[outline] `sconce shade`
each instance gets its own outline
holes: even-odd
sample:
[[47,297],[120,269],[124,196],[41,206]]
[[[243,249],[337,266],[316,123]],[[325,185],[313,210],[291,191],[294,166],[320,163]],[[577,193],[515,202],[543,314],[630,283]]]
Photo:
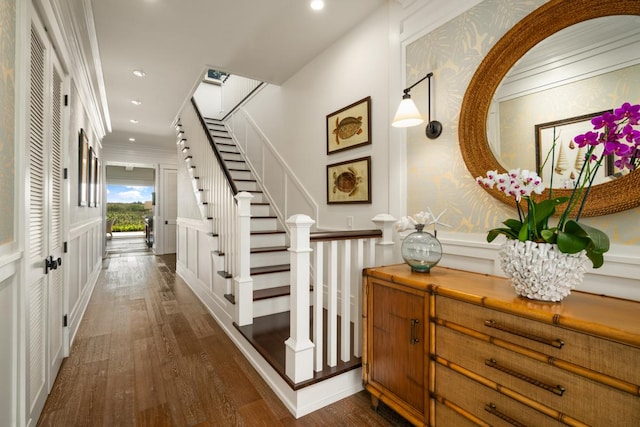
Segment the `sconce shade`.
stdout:
[[403,98],[398,108],[392,123],[392,127],[400,127],[398,128],[416,126],[424,122],[424,120],[420,114],[415,104],[411,98],[407,93]]

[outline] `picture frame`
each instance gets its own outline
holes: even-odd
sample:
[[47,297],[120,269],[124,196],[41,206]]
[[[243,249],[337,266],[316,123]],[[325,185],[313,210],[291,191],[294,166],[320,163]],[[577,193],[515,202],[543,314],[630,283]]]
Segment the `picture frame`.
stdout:
[[96,176],[96,166],[95,162],[96,158],[95,153],[93,147],[89,147],[89,158],[88,165],[89,163],[88,195],[88,207],[96,207],[96,184],[95,180]]
[[371,204],[371,156],[369,156],[332,164],[326,166],[327,204],[351,204],[356,203]]
[[[572,188],[581,170],[588,147],[578,148],[573,139],[578,135],[593,130],[592,119],[612,110],[607,110],[598,112],[535,125],[536,170],[546,185],[553,188]],[[598,172],[594,185],[608,181],[615,172],[614,163],[614,155],[609,155],[604,161]],[[545,161],[547,155],[550,151],[556,138],[557,142],[553,154]],[[599,145],[593,153],[598,156],[602,154],[603,147]],[[544,162],[544,168],[540,168]]]
[[102,195],[101,178],[101,162],[100,160],[97,156],[95,159],[96,172],[95,177],[96,199],[96,207],[99,207],[101,204]]
[[371,97],[368,96],[326,116],[327,155],[362,146],[371,144]]
[[83,207],[88,205],[88,190],[89,168],[89,143],[85,131],[81,128],[79,132],[78,155],[78,205]]

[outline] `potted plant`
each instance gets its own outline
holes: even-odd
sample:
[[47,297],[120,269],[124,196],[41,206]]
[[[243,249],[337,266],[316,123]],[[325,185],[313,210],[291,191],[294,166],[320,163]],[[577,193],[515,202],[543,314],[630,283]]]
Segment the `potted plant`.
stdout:
[[[518,294],[534,299],[558,301],[567,296],[572,288],[583,279],[589,260],[594,268],[600,268],[604,262],[604,254],[609,248],[609,239],[604,232],[579,221],[597,173],[607,156],[615,155],[615,167],[622,171],[636,169],[640,162],[640,131],[635,128],[640,120],[640,105],[625,103],[620,107],[592,119],[593,130],[574,137],[574,143],[581,148],[586,148],[586,155],[569,197],[553,197],[552,190],[547,199],[537,200],[536,194],[540,196],[546,185],[536,172],[517,169],[504,173],[489,171],[486,176],[476,178],[478,183],[489,188],[495,187],[516,200],[518,218],[504,220],[505,226],[488,231],[487,239],[490,243],[499,235],[504,235],[507,239],[500,252],[502,267]],[[564,208],[555,224],[550,221],[559,206]]]

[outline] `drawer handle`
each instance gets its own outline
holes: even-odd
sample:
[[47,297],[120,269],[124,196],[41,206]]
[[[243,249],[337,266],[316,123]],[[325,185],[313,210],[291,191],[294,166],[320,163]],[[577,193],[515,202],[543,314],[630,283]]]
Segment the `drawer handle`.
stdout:
[[491,414],[501,419],[514,426],[519,427],[525,427],[527,426],[523,424],[497,410],[496,406],[494,403],[490,403],[486,405],[485,406],[485,410]]
[[416,329],[416,325],[420,323],[418,319],[411,319],[411,335],[410,344],[413,345],[417,343],[419,343],[419,338],[417,338]]
[[486,320],[484,323],[486,327],[492,328],[515,335],[531,340],[538,342],[560,349],[563,347],[564,343],[561,339],[550,340],[545,338],[530,334],[499,324],[494,320]]
[[500,365],[498,363],[495,359],[489,359],[485,360],[485,364],[490,367],[498,370],[512,376],[536,386],[553,393],[561,397],[565,391],[565,388],[559,385],[555,386],[549,385],[520,373]]

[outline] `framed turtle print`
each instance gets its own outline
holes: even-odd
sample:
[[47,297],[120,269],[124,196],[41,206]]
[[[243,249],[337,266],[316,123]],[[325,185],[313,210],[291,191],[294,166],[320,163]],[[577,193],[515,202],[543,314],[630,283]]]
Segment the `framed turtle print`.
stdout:
[[371,130],[370,121],[371,97],[367,97],[326,116],[327,155],[364,145],[371,144]]
[[367,203],[371,203],[371,157],[370,156],[333,164],[327,166],[327,204]]

